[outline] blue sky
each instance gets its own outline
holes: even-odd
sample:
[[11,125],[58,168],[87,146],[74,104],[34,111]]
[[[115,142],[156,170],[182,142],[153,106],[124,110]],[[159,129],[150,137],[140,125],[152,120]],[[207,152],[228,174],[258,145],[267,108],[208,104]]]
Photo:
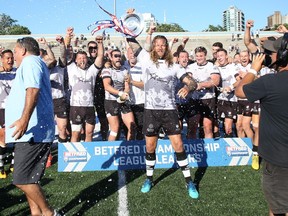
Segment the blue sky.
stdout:
[[[214,25],[222,25],[222,12],[227,9],[232,5],[243,11],[245,15],[245,19],[253,19],[255,22],[254,30],[259,29],[267,25],[267,16],[271,15],[276,11],[281,11],[282,15],[286,15],[288,11],[287,2],[283,0],[276,0],[272,1],[264,0],[260,1],[248,0],[203,0],[199,1],[187,0],[180,0],[176,1],[168,0],[116,0],[116,15],[119,17],[124,14],[127,8],[135,8],[138,13],[153,13],[159,23],[164,23],[164,14],[166,14],[166,23],[177,23],[186,30],[191,31],[201,31],[208,28],[209,24]],[[91,32],[87,28],[88,25],[98,20],[109,19],[110,17],[100,9],[94,0],[0,0],[0,13],[4,13],[10,16],[14,19],[18,21],[18,24],[28,27],[33,34],[64,34],[67,26],[73,26],[76,33],[87,33]],[[100,5],[109,12],[114,13],[114,0],[96,0]]]

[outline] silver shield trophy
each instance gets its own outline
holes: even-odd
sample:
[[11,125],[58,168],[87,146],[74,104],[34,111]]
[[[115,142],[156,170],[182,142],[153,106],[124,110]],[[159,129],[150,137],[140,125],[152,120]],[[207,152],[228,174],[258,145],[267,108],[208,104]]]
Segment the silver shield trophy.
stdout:
[[134,35],[133,37],[138,37],[136,36],[140,35],[144,28],[144,23],[143,16],[140,14],[133,13],[131,14],[126,14],[121,17],[121,19],[123,23],[124,26],[131,31]]

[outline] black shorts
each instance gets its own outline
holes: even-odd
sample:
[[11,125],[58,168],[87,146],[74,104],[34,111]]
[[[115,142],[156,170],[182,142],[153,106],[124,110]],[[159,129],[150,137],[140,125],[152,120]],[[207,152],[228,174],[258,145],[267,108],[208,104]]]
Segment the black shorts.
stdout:
[[215,119],[217,115],[216,114],[216,98],[213,98],[209,99],[202,99],[200,100],[199,111],[202,117],[208,118],[212,119],[211,118]]
[[54,114],[59,118],[68,118],[69,111],[67,102],[65,98],[56,98],[58,99],[53,99],[54,109]]
[[260,107],[260,103],[253,103],[252,114],[255,115],[259,115],[261,110]]
[[144,112],[144,120],[143,133],[147,136],[158,136],[158,135],[160,128],[164,129],[165,134],[170,135],[171,135],[181,134],[181,129],[179,123],[178,115],[178,111],[176,110],[153,110],[145,109]]
[[87,123],[93,125],[95,125],[96,121],[96,118],[95,111],[94,107],[81,107],[71,106],[70,109],[70,120],[72,124],[77,125],[82,125],[83,123]]
[[263,167],[262,183],[262,187],[264,192],[264,195],[273,214],[280,214],[287,213],[288,211],[288,168],[286,167],[280,167],[276,165],[274,165],[264,160]]
[[131,109],[133,113],[136,125],[139,126],[143,127],[144,109],[144,104],[134,104],[136,105],[131,105]]
[[1,128],[4,128],[5,126],[5,109],[0,109],[0,124]]
[[237,103],[237,114],[245,116],[250,117],[252,116],[252,112],[254,103],[252,103],[246,100],[238,100]]
[[218,112],[218,118],[224,119],[225,118],[233,119],[236,120],[237,118],[237,102],[226,101],[222,100],[218,100],[217,106]]
[[118,103],[117,101],[111,100],[105,100],[104,105],[105,110],[106,114],[107,117],[112,116],[117,116],[121,114],[126,114],[132,112],[130,105],[129,105],[126,103]]
[[178,116],[179,120],[180,118],[181,120],[190,118],[200,113],[198,112],[199,108],[199,102],[195,100],[190,100],[189,102],[181,104],[177,104]]
[[50,152],[51,143],[34,143],[23,142],[19,143],[15,143],[14,156],[14,161],[13,184],[16,185],[21,185],[38,183],[41,179],[44,173],[48,156]]

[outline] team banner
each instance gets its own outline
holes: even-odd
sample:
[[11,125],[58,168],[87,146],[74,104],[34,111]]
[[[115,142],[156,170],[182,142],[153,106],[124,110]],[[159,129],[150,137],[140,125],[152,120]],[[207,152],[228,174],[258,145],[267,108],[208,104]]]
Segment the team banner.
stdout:
[[[58,172],[75,172],[88,171],[111,170],[120,170],[145,169],[145,141],[119,141],[107,142],[100,141],[96,142],[78,142],[58,143]],[[251,165],[252,147],[251,139],[247,138],[222,138],[217,140],[213,139],[184,140],[184,147],[188,156],[188,160],[191,167],[225,166]],[[169,140],[158,140],[158,143],[156,153],[157,158],[155,168],[166,168],[177,167],[176,158],[173,149]]]

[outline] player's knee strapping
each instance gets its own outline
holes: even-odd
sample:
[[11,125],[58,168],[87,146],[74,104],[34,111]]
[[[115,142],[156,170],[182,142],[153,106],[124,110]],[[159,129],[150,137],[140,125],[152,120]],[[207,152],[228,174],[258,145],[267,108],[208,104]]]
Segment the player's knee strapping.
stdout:
[[71,124],[71,130],[76,132],[80,132],[82,128],[82,124],[77,125],[75,124]]
[[110,131],[110,136],[117,137],[118,133],[113,131]]

